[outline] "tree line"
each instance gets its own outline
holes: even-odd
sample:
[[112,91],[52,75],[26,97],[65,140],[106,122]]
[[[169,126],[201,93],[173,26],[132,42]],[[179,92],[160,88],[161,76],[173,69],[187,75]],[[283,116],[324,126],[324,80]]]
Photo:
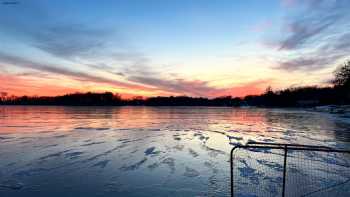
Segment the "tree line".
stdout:
[[227,96],[212,98],[181,96],[162,97],[162,96],[146,98],[139,97],[135,97],[131,99],[122,99],[120,94],[113,94],[112,92],[98,93],[94,93],[90,92],[86,93],[76,93],[59,96],[49,97],[39,96],[20,96],[22,97],[9,96],[2,94],[0,98],[0,105],[57,105],[80,106],[122,106],[126,105],[141,106],[254,106],[277,107],[300,107],[307,106],[330,105],[341,105],[350,104],[350,61],[347,61],[334,72],[334,80],[332,81],[333,85],[328,87],[319,87],[315,86],[301,87],[296,87],[288,88],[283,90],[273,91],[269,86],[264,93],[260,95],[251,95],[243,98],[237,97]]

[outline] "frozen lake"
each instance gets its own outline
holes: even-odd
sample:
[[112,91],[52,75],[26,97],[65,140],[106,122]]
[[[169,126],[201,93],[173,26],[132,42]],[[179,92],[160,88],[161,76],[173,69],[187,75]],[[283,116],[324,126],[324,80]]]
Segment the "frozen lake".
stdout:
[[[75,196],[228,196],[230,190],[229,183],[229,152],[235,143],[245,143],[249,140],[267,142],[282,142],[315,145],[324,145],[332,147],[350,149],[350,119],[340,115],[292,109],[225,108],[203,107],[74,107],[0,106],[0,197],[35,196],[66,197]],[[262,161],[261,165],[270,163]],[[243,163],[249,169],[248,163]]]

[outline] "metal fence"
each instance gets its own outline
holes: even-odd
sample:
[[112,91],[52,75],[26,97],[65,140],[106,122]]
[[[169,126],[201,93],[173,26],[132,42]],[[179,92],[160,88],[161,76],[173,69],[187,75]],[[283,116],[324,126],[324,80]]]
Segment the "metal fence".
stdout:
[[234,147],[231,151],[230,165],[231,179],[231,196],[284,196],[291,196],[295,197],[304,196],[350,196],[350,151],[344,150],[338,150],[322,146],[314,146],[294,144],[284,144],[252,142],[245,145],[239,145]]

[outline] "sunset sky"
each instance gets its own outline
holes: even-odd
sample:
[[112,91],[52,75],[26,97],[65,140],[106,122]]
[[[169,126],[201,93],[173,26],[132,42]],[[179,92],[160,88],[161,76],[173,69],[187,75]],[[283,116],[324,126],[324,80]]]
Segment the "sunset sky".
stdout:
[[268,85],[277,90],[293,86],[312,85],[328,85],[332,78],[334,69],[348,58],[350,53],[350,0],[163,0],[104,0],[100,1],[84,0],[62,0],[58,1],[42,0],[0,0],[0,91],[9,95],[29,95],[50,96],[78,92],[94,91],[98,92],[107,91],[118,92],[125,97],[140,96],[158,96],[181,95],[213,97],[226,95],[239,96],[262,93]]

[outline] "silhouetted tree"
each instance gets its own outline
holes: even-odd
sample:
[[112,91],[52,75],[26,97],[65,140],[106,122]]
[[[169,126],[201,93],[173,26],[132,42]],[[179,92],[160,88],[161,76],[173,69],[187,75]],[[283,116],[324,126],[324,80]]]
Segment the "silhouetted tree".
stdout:
[[271,86],[268,86],[265,91],[265,95],[273,94],[273,91]]
[[346,62],[335,71],[335,78],[333,82],[334,84],[335,94],[337,98],[337,104],[350,104],[350,60]]
[[334,85],[337,86],[342,87],[340,86],[350,87],[350,60],[349,60],[336,70],[335,73]]

